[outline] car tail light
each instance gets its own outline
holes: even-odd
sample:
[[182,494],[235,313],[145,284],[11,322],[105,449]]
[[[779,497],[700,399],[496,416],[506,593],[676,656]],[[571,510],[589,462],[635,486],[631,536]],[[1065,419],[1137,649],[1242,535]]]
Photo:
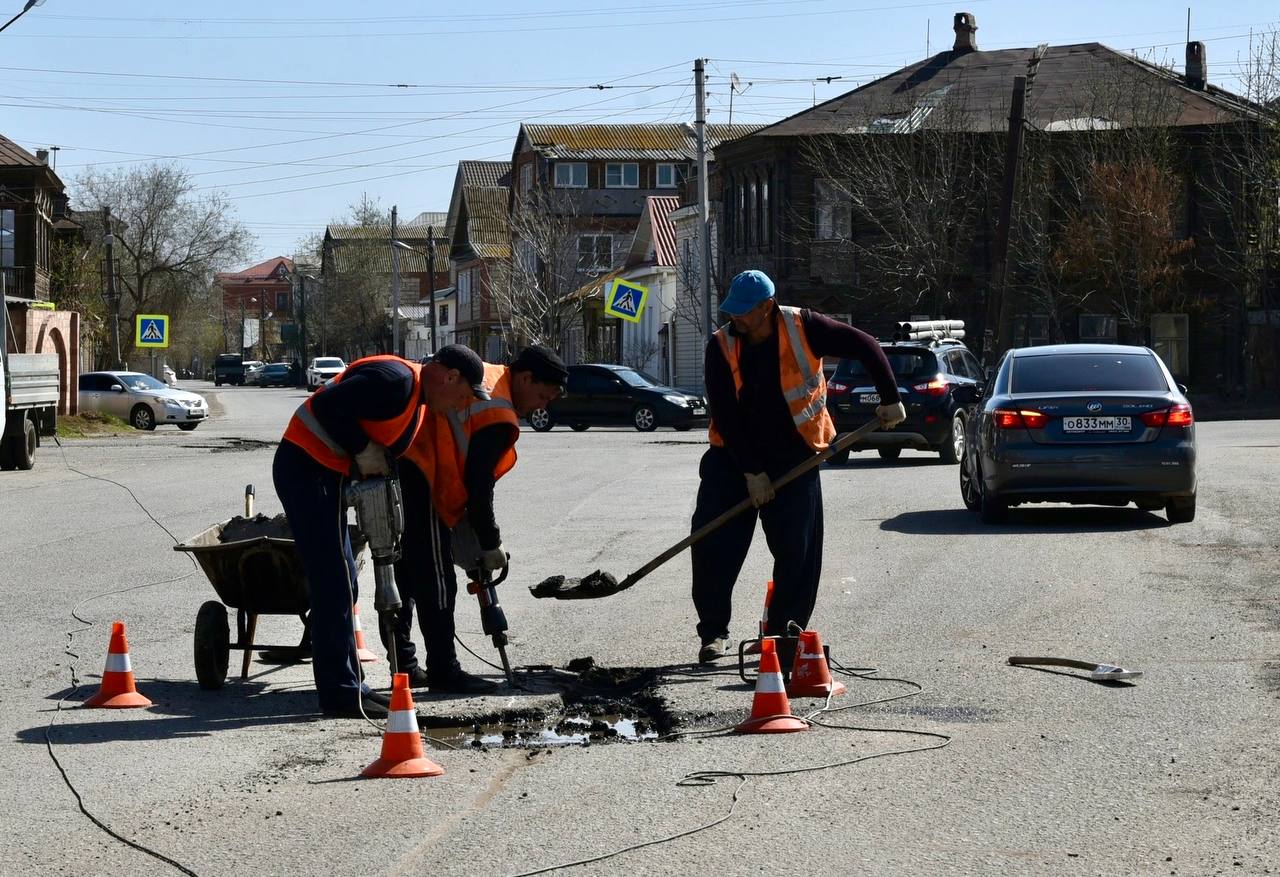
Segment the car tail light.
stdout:
[[849,388],[847,385],[833,381],[829,381],[827,385],[829,392],[839,394],[847,392]]
[[1026,410],[996,409],[992,414],[997,427],[1001,429],[1012,429],[1023,427],[1029,429],[1041,429],[1045,427],[1048,421],[1048,416],[1040,412],[1032,410]]
[[1148,412],[1141,415],[1142,422],[1148,427],[1179,426],[1185,427],[1193,424],[1193,415],[1190,405],[1179,403],[1167,408]]
[[939,397],[946,395],[949,388],[949,384],[940,374],[926,383],[917,384],[912,387],[914,391],[928,396]]

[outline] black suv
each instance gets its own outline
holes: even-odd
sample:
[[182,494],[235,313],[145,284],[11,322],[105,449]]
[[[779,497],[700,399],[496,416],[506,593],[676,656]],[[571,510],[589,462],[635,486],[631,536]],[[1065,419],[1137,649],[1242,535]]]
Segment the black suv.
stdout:
[[644,433],[662,426],[670,426],[682,431],[708,422],[705,398],[665,386],[649,375],[624,366],[607,364],[570,365],[566,393],[551,403],[548,408],[535,410],[527,417],[534,431],[547,431],[557,424],[566,424],[576,431],[582,431],[593,425],[631,425]]
[[[936,341],[902,341],[880,342],[897,380],[908,419],[891,431],[874,431],[853,447],[854,451],[875,449],[883,459],[897,459],[903,448],[938,452],[943,463],[955,464],[963,457],[966,410],[954,394],[957,387],[980,385],[983,381],[983,369],[977,357],[959,340],[945,339]],[[828,385],[828,409],[839,433],[851,431],[874,417],[881,398],[860,361],[847,359],[841,361]],[[847,463],[849,451],[845,451],[831,459],[838,464]]]

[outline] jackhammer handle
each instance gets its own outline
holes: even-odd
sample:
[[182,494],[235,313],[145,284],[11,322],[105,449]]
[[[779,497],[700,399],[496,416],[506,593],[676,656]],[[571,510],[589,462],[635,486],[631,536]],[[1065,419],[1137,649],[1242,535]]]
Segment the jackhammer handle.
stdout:
[[[629,588],[674,557],[701,540],[752,506],[751,499],[746,498],[656,557],[644,566],[627,576],[618,586],[618,591]],[[859,440],[879,427],[879,420],[873,419],[854,430],[841,436],[823,451],[807,459],[771,483],[773,490],[778,490],[820,465],[834,455],[850,447]]]

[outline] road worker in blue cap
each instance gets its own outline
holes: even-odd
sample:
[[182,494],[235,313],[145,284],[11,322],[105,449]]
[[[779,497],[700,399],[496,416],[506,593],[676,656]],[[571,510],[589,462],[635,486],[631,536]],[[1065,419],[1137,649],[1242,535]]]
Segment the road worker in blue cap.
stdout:
[[704,370],[710,416],[710,447],[700,462],[700,486],[691,528],[695,531],[748,496],[757,511],[739,516],[692,547],[693,599],[698,616],[699,661],[710,664],[728,649],[732,593],[760,519],[774,561],[774,589],[765,636],[785,636],[789,621],[806,627],[815,605],[822,563],[823,515],[819,470],[814,469],[775,492],[770,483],[812,455],[822,452],[835,437],[835,428],[826,408],[826,385],[822,357],[859,359],[873,380],[882,400],[875,413],[884,428],[891,428],[906,419],[892,370],[878,342],[869,334],[817,312],[777,304],[773,281],[761,271],[748,270],[735,277],[719,311],[730,320],[715,333],[706,346]]

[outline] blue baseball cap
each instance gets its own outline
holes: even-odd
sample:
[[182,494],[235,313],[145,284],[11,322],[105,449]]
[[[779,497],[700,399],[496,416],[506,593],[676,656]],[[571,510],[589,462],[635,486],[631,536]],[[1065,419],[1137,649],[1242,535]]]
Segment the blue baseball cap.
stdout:
[[737,275],[731,283],[728,296],[721,302],[719,309],[722,313],[732,317],[745,314],[761,302],[776,296],[773,281],[764,273],[758,270],[747,270]]

